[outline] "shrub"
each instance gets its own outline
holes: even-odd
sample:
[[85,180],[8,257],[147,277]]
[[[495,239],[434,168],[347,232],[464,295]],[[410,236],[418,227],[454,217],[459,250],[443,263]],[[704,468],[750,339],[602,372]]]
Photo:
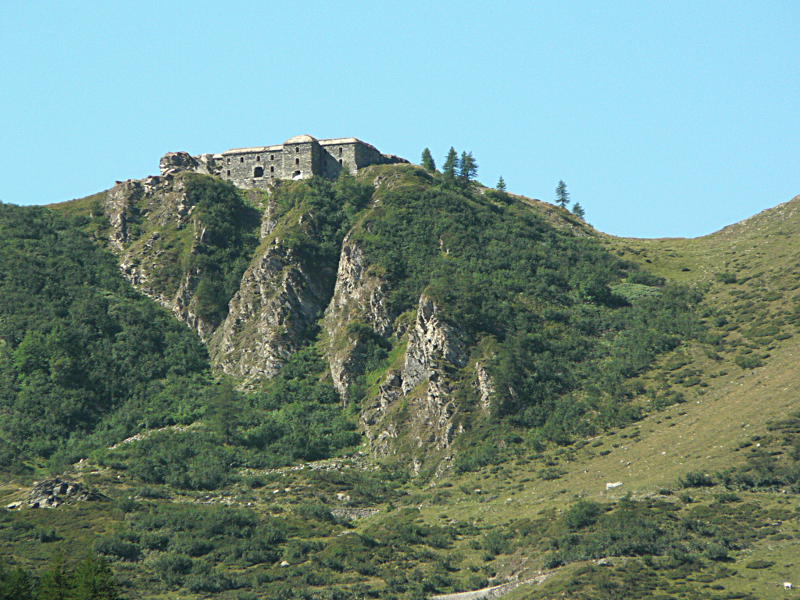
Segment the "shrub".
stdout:
[[740,367],[744,369],[753,369],[762,366],[763,362],[760,357],[756,355],[751,353],[752,354],[740,354],[735,357],[734,362]]
[[542,480],[553,480],[558,479],[564,475],[566,472],[556,467],[547,467],[540,470],[538,474]]
[[716,273],[716,279],[721,282],[725,284],[732,284],[737,282],[737,277],[735,274],[728,272]]
[[493,556],[501,554],[506,554],[511,552],[511,545],[507,536],[495,528],[484,536],[482,543],[484,549]]
[[684,488],[711,487],[715,485],[713,478],[710,476],[701,472],[690,472],[679,479],[679,484]]
[[127,561],[138,561],[141,557],[141,551],[139,545],[125,540],[115,535],[111,535],[100,539],[96,545],[96,551],[101,554],[113,557]]
[[585,500],[580,500],[567,511],[563,518],[565,523],[570,530],[577,530],[592,525],[596,522],[597,518],[603,511],[602,505],[596,502]]
[[753,560],[745,564],[745,567],[749,569],[763,569],[771,567],[775,564],[773,561],[761,560]]
[[167,585],[171,587],[179,587],[183,582],[185,577],[192,569],[194,562],[191,558],[185,555],[173,553],[166,553],[160,555],[149,562],[150,565],[162,581]]

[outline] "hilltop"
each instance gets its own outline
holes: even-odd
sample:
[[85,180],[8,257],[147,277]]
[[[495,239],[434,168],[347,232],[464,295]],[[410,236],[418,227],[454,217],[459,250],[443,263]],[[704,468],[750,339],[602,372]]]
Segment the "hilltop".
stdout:
[[[131,597],[426,597],[525,580],[508,598],[762,598],[797,575],[800,432],[795,393],[799,282],[794,239],[800,231],[799,198],[701,239],[631,240],[605,235],[561,208],[403,164],[369,166],[331,180],[284,181],[267,189],[239,189],[215,177],[189,172],[121,184],[94,196],[45,209],[2,206],[0,360],[5,505],[24,501],[33,480],[54,472],[100,493],[94,502],[69,502],[47,512],[20,508],[3,512],[0,531],[11,560],[32,569],[58,552],[74,553],[92,538]],[[56,273],[76,286],[43,284]],[[17,298],[38,298],[28,310]]]

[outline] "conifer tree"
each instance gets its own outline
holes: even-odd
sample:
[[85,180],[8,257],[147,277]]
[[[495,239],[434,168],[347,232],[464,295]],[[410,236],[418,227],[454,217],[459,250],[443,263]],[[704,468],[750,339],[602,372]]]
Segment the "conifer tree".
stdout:
[[455,181],[457,171],[459,167],[459,162],[458,155],[455,149],[451,146],[443,166],[443,173],[447,181]]
[[117,600],[119,596],[118,588],[108,563],[103,559],[94,555],[90,555],[78,565],[74,577],[74,588],[73,597],[77,600]]
[[571,210],[574,215],[583,220],[585,216],[585,212],[583,208],[579,202],[575,202]]
[[430,151],[427,147],[422,151],[421,164],[427,171],[431,172],[435,172],[436,169],[434,160]]
[[17,568],[13,570],[8,570],[0,563],[0,600],[31,600],[33,599],[31,578],[27,572],[21,568]]
[[471,152],[463,151],[459,163],[459,179],[462,184],[466,185],[475,178],[477,174],[478,166]]
[[566,208],[569,203],[569,194],[567,190],[567,186],[563,180],[560,180],[557,186],[556,191],[556,203],[563,208]]
[[59,557],[55,561],[51,568],[45,572],[40,581],[39,588],[39,597],[43,599],[52,600],[71,600],[72,596],[72,582],[64,563],[63,558]]
[[503,177],[501,176],[500,176],[496,185],[496,190],[500,192],[505,192],[506,190],[506,184]]
[[236,424],[237,410],[237,397],[235,389],[229,380],[225,379],[216,386],[210,389],[207,404],[207,418],[210,429],[218,436],[223,443],[227,444],[231,443]]

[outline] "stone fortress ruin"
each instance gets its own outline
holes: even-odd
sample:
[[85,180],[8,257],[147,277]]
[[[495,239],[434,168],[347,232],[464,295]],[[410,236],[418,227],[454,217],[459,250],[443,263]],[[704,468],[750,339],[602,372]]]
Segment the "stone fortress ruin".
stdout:
[[305,179],[316,175],[328,178],[336,178],[342,170],[346,169],[352,174],[369,165],[403,163],[409,162],[394,155],[381,154],[375,147],[356,138],[339,138],[318,140],[311,135],[298,135],[278,145],[232,149],[220,154],[206,154],[192,156],[185,152],[171,152],[160,158],[161,175],[187,170],[221,177],[241,188],[264,188],[281,179]]

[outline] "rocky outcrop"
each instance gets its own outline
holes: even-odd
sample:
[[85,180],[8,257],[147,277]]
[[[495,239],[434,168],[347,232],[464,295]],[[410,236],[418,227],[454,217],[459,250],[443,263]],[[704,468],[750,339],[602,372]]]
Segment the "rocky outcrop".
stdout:
[[195,157],[186,152],[169,152],[160,159],[160,169],[162,176],[170,175],[185,171],[191,171],[203,174],[214,175],[219,175],[220,169],[216,163],[212,154],[205,154]]
[[[457,406],[453,399],[450,380],[454,371],[464,367],[467,362],[467,345],[462,331],[442,319],[440,308],[433,299],[423,295],[420,299],[414,324],[409,332],[406,352],[402,369],[390,372],[380,387],[380,392],[374,402],[362,411],[362,421],[373,450],[380,454],[393,453],[394,439],[398,437],[398,427],[402,427],[404,434],[409,434],[418,448],[426,449],[447,450],[455,436],[461,429],[457,419]],[[400,403],[404,399],[407,410],[399,424],[391,417]]]
[[375,515],[381,512],[380,509],[370,508],[333,508],[330,512],[334,518],[348,521],[364,519]]
[[320,317],[329,299],[328,282],[333,279],[333,273],[320,266],[312,271],[296,253],[283,245],[279,239],[275,239],[260,250],[243,276],[240,287],[229,304],[229,313],[210,341],[212,360],[227,373],[242,378],[245,385],[260,379],[274,376],[292,353],[305,346],[307,332]]
[[165,175],[186,170],[193,170],[198,167],[199,161],[186,152],[169,152],[160,159],[159,165],[161,174]]
[[360,347],[365,341],[350,331],[351,324],[356,323],[368,325],[377,336],[388,337],[392,332],[392,316],[389,311],[386,299],[386,285],[382,278],[370,270],[364,251],[358,242],[348,235],[342,245],[333,296],[325,314],[324,325],[329,341],[328,360],[334,385],[342,397],[346,399],[349,388],[359,376],[363,374],[364,366],[361,362]]
[[419,301],[416,321],[410,332],[404,365],[403,392],[407,394],[422,381],[436,379],[435,375],[440,374],[449,366],[463,367],[466,363],[466,344],[461,332],[441,318],[439,308],[433,300],[423,294]]
[[128,223],[132,215],[131,214],[136,202],[142,196],[143,188],[140,181],[125,181],[117,184],[105,197],[106,211],[111,228],[109,239],[112,246],[121,251],[128,240]]
[[106,196],[106,210],[111,228],[109,239],[112,246],[119,255],[120,268],[124,276],[139,290],[170,310],[206,340],[214,328],[214,324],[201,319],[193,309],[192,304],[197,282],[198,272],[184,272],[175,288],[164,284],[163,271],[174,267],[175,256],[171,254],[173,242],[166,240],[165,236],[187,236],[191,239],[189,252],[194,253],[202,242],[203,230],[191,220],[193,205],[187,193],[185,179],[168,175],[161,177],[150,177],[144,180],[131,180],[117,184]]
[[25,501],[13,503],[7,506],[8,509],[27,508],[55,508],[63,504],[70,503],[106,499],[103,495],[88,489],[78,482],[63,480],[59,477],[36,483]]

